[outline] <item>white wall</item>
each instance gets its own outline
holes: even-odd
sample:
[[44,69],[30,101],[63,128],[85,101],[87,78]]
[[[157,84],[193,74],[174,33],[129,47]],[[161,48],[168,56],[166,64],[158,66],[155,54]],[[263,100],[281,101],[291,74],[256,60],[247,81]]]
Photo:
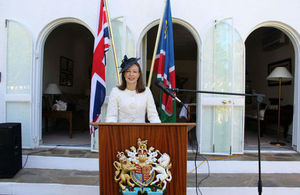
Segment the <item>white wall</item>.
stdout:
[[6,77],[5,73],[6,69],[5,65],[6,65],[6,41],[6,30],[4,25],[5,19],[6,18],[5,15],[6,11],[5,10],[7,6],[8,2],[6,1],[0,3],[0,20],[2,24],[2,25],[0,25],[0,66],[1,79],[0,84],[0,122],[4,122],[5,120],[5,100],[4,102],[5,96],[4,97],[5,91],[5,82]]
[[[213,25],[214,20],[221,20],[225,18],[232,17],[234,20],[234,24],[244,41],[256,25],[257,25],[265,21],[280,21],[289,25],[299,31],[298,18],[297,20],[298,11],[300,7],[300,2],[297,0],[291,0],[287,3],[283,3],[279,0],[268,0],[260,1],[246,0],[242,1],[234,0],[226,0],[228,1],[217,0],[206,1],[192,0],[186,1],[178,0],[171,1],[172,16],[184,20],[196,29],[202,39],[210,26]],[[125,16],[129,27],[137,37],[138,37],[142,30],[149,24],[160,17],[162,8],[161,9],[162,0],[143,1],[139,0],[133,0],[127,1],[119,0],[110,2],[111,17]]]

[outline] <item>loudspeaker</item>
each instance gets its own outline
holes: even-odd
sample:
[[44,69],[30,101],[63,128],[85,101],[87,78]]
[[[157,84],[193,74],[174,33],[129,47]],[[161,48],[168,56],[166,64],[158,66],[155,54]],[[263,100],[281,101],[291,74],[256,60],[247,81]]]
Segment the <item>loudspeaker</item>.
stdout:
[[14,176],[22,167],[22,155],[21,134],[21,123],[0,123],[0,178],[10,178]]

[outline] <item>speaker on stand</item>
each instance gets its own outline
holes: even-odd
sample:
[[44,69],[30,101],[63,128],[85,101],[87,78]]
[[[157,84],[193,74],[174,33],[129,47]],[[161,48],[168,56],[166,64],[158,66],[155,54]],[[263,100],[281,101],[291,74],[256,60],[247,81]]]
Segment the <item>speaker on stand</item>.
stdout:
[[21,123],[0,123],[0,178],[12,178],[22,167],[22,154],[21,133]]

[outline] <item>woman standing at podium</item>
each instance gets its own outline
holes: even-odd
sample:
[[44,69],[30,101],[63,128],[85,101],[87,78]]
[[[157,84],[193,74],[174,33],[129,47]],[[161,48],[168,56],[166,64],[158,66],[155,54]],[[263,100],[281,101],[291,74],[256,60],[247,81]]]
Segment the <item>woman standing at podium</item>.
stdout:
[[147,117],[150,123],[159,123],[161,122],[158,115],[152,94],[149,88],[144,85],[140,66],[138,62],[139,58],[129,58],[125,55],[121,65],[122,81],[121,85],[113,88],[109,97],[109,99],[106,118],[106,122],[136,123],[145,123],[145,116],[147,112]]

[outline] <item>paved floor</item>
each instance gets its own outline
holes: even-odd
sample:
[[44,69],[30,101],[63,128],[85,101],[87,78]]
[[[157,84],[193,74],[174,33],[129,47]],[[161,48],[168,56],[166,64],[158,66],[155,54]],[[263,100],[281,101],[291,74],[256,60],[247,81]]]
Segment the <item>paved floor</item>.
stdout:
[[[6,182],[29,183],[49,183],[90,185],[99,185],[98,175],[98,171],[86,171],[70,170],[36,169],[21,169],[13,178],[9,179],[0,179],[0,182]],[[258,178],[258,174],[211,174],[207,178],[208,174],[198,174],[197,180],[198,186],[203,187],[253,187],[257,186]],[[300,187],[300,174],[262,174],[262,182],[264,187]],[[196,187],[196,174],[191,174],[187,176],[187,187]]]
[[70,170],[66,170],[44,169],[30,169],[24,168],[26,169],[21,169],[13,178],[7,179],[0,179],[0,182],[8,182],[29,183],[51,183],[70,184],[91,185],[97,185],[99,184],[98,173],[97,171],[86,171]]
[[[257,186],[258,180],[258,174],[210,174],[208,178],[206,174],[198,174],[197,182],[199,187],[253,187]],[[262,183],[264,187],[300,187],[300,174],[262,174]],[[195,179],[196,174],[192,174],[187,177],[187,187],[195,187],[196,177]]]
[[[98,158],[98,153],[94,152],[89,151],[91,150],[85,149],[87,150],[79,149],[65,149],[57,147],[52,147],[54,148],[41,148],[30,150],[32,149],[24,149],[23,151],[23,155],[27,155],[50,156],[71,157],[86,158]],[[197,155],[197,159],[198,161],[205,160],[231,160],[252,161],[256,161],[258,157],[256,152],[249,152],[251,153],[246,153],[242,155],[225,156],[215,155]],[[280,153],[272,152],[268,153],[265,152],[261,153],[261,160],[264,161],[300,161],[300,154],[298,153],[293,152],[289,153]],[[188,160],[194,160],[195,158],[195,153],[188,152]]]
[[46,148],[28,149],[23,149],[22,152],[23,155],[29,155],[46,156],[50,156],[69,157],[88,158],[98,158],[98,153],[94,152],[92,152],[88,149],[70,149],[60,148],[60,146],[54,146],[52,147]]
[[[198,154],[196,158],[197,158],[198,161],[205,160],[225,160],[244,161],[257,161],[258,159],[258,154],[256,153],[254,153],[250,152],[252,153],[247,153],[240,155],[225,156],[215,155],[200,155]],[[300,161],[300,154],[298,153],[275,153],[271,152],[273,153],[261,153],[261,160],[264,161]],[[188,153],[188,160],[194,160],[195,158],[195,153]]]

